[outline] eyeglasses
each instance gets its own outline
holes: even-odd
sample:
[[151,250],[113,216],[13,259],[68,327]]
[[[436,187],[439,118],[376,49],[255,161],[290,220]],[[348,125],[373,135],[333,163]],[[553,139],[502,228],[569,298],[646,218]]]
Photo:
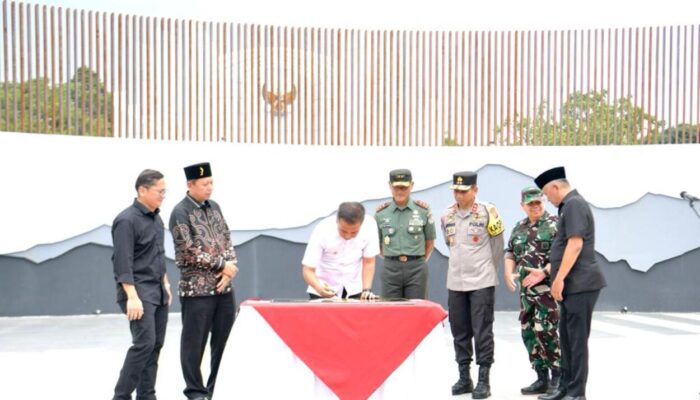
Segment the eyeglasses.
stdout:
[[[161,196],[165,197],[165,196],[167,192],[167,190],[165,189],[157,190],[153,189],[154,190]],[[153,190],[151,189],[153,188],[149,188],[149,190]]]

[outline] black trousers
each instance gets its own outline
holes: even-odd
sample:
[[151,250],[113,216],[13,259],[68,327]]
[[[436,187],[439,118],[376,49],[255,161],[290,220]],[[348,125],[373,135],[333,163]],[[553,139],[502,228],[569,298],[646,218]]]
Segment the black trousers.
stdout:
[[559,388],[565,389],[567,394],[571,396],[585,396],[585,391],[588,374],[588,339],[590,334],[592,314],[601,290],[579,293],[565,295],[564,299],[560,304],[560,329],[561,365],[562,375]]
[[[180,348],[181,365],[186,386],[184,393],[188,399],[203,397],[212,397],[220,364],[227,341],[235,319],[235,297],[233,291],[231,293],[211,296],[193,297],[180,297],[182,318],[181,350]],[[211,356],[210,374],[205,387],[201,371],[201,363],[209,336],[210,340]]]
[[[132,393],[136,390],[138,400],[155,400],[155,387],[159,354],[164,342],[168,317],[168,305],[157,305],[143,302],[144,314],[140,320],[129,321],[132,338],[132,345],[127,352],[114,392],[113,400],[131,400]],[[126,303],[121,301],[119,305],[123,312],[126,312]]]
[[[474,348],[476,348],[476,363],[481,366],[490,366],[494,361],[494,336],[493,331],[495,296],[495,286],[472,291],[456,291],[448,290],[448,302],[449,320],[454,343],[456,362],[460,365],[468,365],[473,361]],[[474,347],[471,342],[474,338]]]

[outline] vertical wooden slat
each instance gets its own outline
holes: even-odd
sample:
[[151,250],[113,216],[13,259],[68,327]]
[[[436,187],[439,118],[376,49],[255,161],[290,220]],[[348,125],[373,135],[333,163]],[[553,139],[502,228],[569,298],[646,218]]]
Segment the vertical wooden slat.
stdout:
[[[591,74],[591,31],[589,28],[586,32],[586,66],[585,70],[586,80],[586,98],[585,105],[587,110],[590,110],[592,106],[591,102],[592,98],[591,93],[591,86],[590,82]],[[586,115],[585,120],[586,129],[585,138],[581,138],[581,144],[584,144],[583,140],[585,139],[585,144],[591,144],[591,115]],[[583,52],[583,31],[582,33],[582,54]],[[583,90],[583,77],[580,83]],[[584,72],[582,67],[581,75],[583,76]]]
[[88,99],[87,100],[88,135],[93,135],[93,67],[94,69],[93,60],[93,38],[92,34],[93,28],[93,12],[88,10],[87,47],[88,58],[86,71],[88,75],[87,92]]
[[[505,88],[509,86],[510,72],[506,73],[506,65],[508,64],[505,57],[506,41],[505,31],[500,31],[500,77],[499,81],[500,95],[500,103],[499,107],[500,121],[505,123],[501,123],[501,133],[498,144],[502,146],[506,143],[509,130],[508,129],[508,119],[510,118],[509,113],[505,105],[506,104],[505,97]],[[510,55],[510,51],[508,51],[508,58]]]
[[17,62],[16,57],[18,56],[16,46],[17,41],[16,36],[17,36],[16,31],[17,24],[16,23],[16,16],[15,3],[14,1],[10,3],[11,23],[11,40],[12,44],[11,53],[12,75],[12,122],[12,131],[17,131],[18,126],[17,121],[17,80]]
[[[3,0],[3,8],[2,12],[3,16],[3,64],[4,72],[3,77],[7,82],[8,78],[8,72],[9,68],[8,63],[8,35],[7,12],[7,0]],[[10,131],[9,124],[9,120],[10,116],[9,111],[9,85],[5,83],[4,87],[5,103],[4,107],[5,107],[5,120],[4,131]],[[37,85],[39,79],[37,73]],[[37,55],[38,53],[38,45],[37,47]]]
[[[248,30],[248,25],[243,25],[243,28],[239,23],[238,27],[239,31],[239,43],[242,39],[243,47],[239,44],[238,47],[239,61],[240,59],[240,53],[243,52],[243,59],[242,63],[243,67],[242,77],[243,83],[243,91],[242,95],[239,88],[238,103],[238,109],[243,111],[239,111],[239,129],[237,135],[237,142],[241,144],[241,134],[247,132],[247,123],[248,119],[247,104],[245,97],[248,85],[248,80],[247,57],[249,52],[252,52],[252,47],[247,45]],[[241,132],[240,117],[241,113],[243,118],[242,127],[243,132]],[[241,40],[240,30],[243,29],[243,37]],[[240,78],[237,86],[240,88]],[[240,72],[240,62],[238,68]]]
[[122,120],[122,103],[124,103],[125,113],[128,114],[128,103],[125,103],[128,98],[128,92],[126,88],[127,84],[123,85],[122,76],[126,74],[126,82],[128,82],[128,51],[124,52],[124,44],[123,40],[128,34],[128,15],[125,19],[122,13],[118,15],[118,48],[117,52],[119,61],[118,68],[118,77],[117,87],[119,92],[118,115],[114,118],[118,123],[115,129],[121,139],[122,135],[122,131],[124,131],[124,137],[127,137],[128,123],[126,119]]
[[[213,128],[213,83],[213,62],[214,64],[213,55],[214,50],[213,33],[213,22],[208,22],[209,32],[209,38],[208,43],[206,37],[206,22],[204,26],[203,39],[203,57],[204,61],[208,48],[209,56],[209,68],[207,74],[206,66],[203,70],[203,87],[207,88],[205,81],[209,83],[208,88],[209,96],[208,107],[205,99],[203,99],[205,112],[209,114],[209,141],[214,141]],[[203,132],[207,132],[205,128]]]
[[[407,126],[405,125],[405,134],[407,133],[408,137],[408,141],[406,141],[406,136],[404,136],[404,146],[414,146],[414,121],[417,113],[414,112],[414,99],[413,84],[415,80],[414,67],[415,31],[410,31],[408,34],[408,53],[407,57],[408,61],[408,77],[407,81],[408,93],[407,97],[408,101],[407,107],[404,111],[404,121],[407,121]],[[408,117],[406,120],[406,113],[408,113]]]
[[252,142],[256,142],[256,133],[260,133],[256,128],[254,114],[257,109],[255,104],[256,80],[256,64],[257,58],[256,56],[258,47],[257,44],[257,29],[256,25],[251,25],[250,34],[250,104],[250,110],[249,114],[250,118],[249,140]]
[[[271,93],[280,93],[281,91],[276,86],[275,73],[275,59],[274,50],[275,44],[274,26],[266,26],[266,45],[269,50],[269,58],[265,64],[267,69],[269,66],[269,74],[266,72],[265,83],[269,77],[268,91]],[[267,136],[268,138],[268,132],[267,128],[269,122],[270,130],[269,143],[275,143],[275,120],[272,105],[269,106],[270,112],[265,112],[266,125],[265,126],[265,143],[268,143]],[[268,52],[266,52],[266,57],[268,57]]]
[[[172,140],[173,136],[177,139],[177,134],[174,129],[177,123],[177,118],[173,118],[178,114],[177,108],[173,107],[171,87],[172,79],[170,75],[171,71],[173,71],[172,60],[173,47],[175,47],[174,53],[177,54],[177,35],[173,39],[172,30],[172,19],[168,17],[166,35],[167,51],[167,69],[168,73],[167,80],[167,105],[168,117],[167,121],[168,127],[168,140]],[[174,73],[175,82],[177,82],[177,73]],[[176,61],[175,70],[177,67],[177,56],[175,56]],[[173,40],[176,45],[172,46]]]
[[[683,74],[682,85],[683,91],[682,96],[682,118],[681,123],[686,124],[689,122],[686,118],[687,90],[688,86],[687,77],[687,55],[688,45],[687,24],[683,28],[683,39],[684,43],[683,50]],[[685,143],[690,139],[686,135],[686,129],[684,124],[683,135],[683,143]],[[681,104],[677,102],[676,107],[678,108]]]
[[[27,25],[26,30],[27,33],[26,38],[26,51],[25,49],[27,60],[27,86],[28,96],[27,103],[30,111],[28,114],[28,121],[27,132],[35,132],[37,131],[33,128],[34,112],[32,112],[33,103],[32,84],[32,55],[31,38],[32,28],[31,5],[25,3],[26,13],[25,12]],[[38,80],[38,76],[34,78]]]
[[260,25],[255,26],[256,34],[256,55],[257,53],[256,62],[256,79],[257,79],[255,88],[251,92],[251,99],[256,108],[257,118],[257,123],[255,129],[257,132],[257,143],[262,143],[262,139],[261,134],[262,134],[261,123],[261,114],[259,96],[258,92],[259,92],[261,88],[260,71],[260,67],[262,63],[261,48],[262,48],[261,41]]
[[128,16],[127,30],[127,34],[125,46],[125,50],[130,61],[130,63],[126,66],[127,70],[127,80],[126,84],[128,93],[128,100],[126,106],[131,115],[131,121],[126,121],[129,128],[131,138],[142,138],[142,132],[137,132],[136,125],[137,118],[136,114],[137,94],[137,84],[138,46],[138,16]]
[[192,114],[193,112],[193,93],[192,95],[194,81],[193,77],[194,73],[193,64],[193,51],[194,45],[192,40],[193,26],[193,21],[190,19],[188,26],[188,38],[187,42],[188,54],[187,61],[188,59],[188,66],[187,73],[183,72],[183,79],[187,80],[189,84],[188,89],[188,100],[187,104],[188,112],[188,140],[192,141],[193,123],[194,119]]
[[[700,24],[695,26],[698,32],[696,45],[697,51],[697,66],[696,68],[697,72],[696,83],[697,81],[696,100],[696,117],[695,124],[696,128],[695,137],[695,143],[700,143]],[[695,37],[695,35],[692,36]]]
[[[165,55],[164,51],[165,44],[164,40],[165,28],[165,18],[154,18],[154,45],[155,49],[154,56],[154,71],[158,71],[158,64],[160,64],[160,73],[155,80],[154,87],[154,93],[155,97],[154,102],[154,110],[156,114],[156,122],[159,113],[160,119],[160,125],[154,129],[155,134],[162,140],[166,138],[165,126],[164,109],[166,100],[165,93]],[[158,88],[160,88],[160,96],[158,96]],[[160,57],[157,56],[158,52],[160,48]],[[158,29],[158,22],[160,22],[160,29]]]
[[[680,40],[681,36],[680,29],[680,25],[676,25],[676,59],[675,90],[675,116],[674,125],[678,126],[680,111],[678,106],[680,103],[679,99],[680,93],[680,61],[681,45]],[[676,139],[675,143],[680,143],[680,134],[679,129],[676,129]]]
[[[80,33],[78,21],[79,10],[73,10],[73,60],[73,85],[72,89],[74,98],[74,114],[71,118],[71,123],[73,130],[73,134],[82,135],[82,127],[79,127],[79,119],[82,112],[82,107],[80,101],[80,94],[78,86],[78,76],[77,74],[80,68],[78,61],[79,52],[78,47]],[[37,44],[37,78],[39,75],[39,49],[38,29],[36,42]],[[38,8],[37,10],[37,28],[38,26]],[[37,99],[37,108],[39,108],[39,104]],[[38,84],[37,85],[37,92],[39,91]]]
[[[230,96],[226,96],[227,79],[226,68],[226,61],[228,57],[233,52],[227,52],[226,28],[228,24],[217,23],[217,41],[220,51],[216,56],[217,62],[217,140],[229,141],[230,139],[226,133],[227,117],[227,104],[226,99]],[[230,75],[229,79],[233,79],[233,75]],[[221,102],[223,93],[223,104]]]
[[375,109],[374,105],[375,103],[375,72],[376,68],[375,59],[375,31],[371,31],[370,57],[370,61],[369,65],[370,71],[370,86],[369,111],[369,131],[370,145],[375,145],[375,131],[374,127]]
[[19,47],[18,51],[19,55],[19,79],[20,101],[20,132],[25,132],[25,118],[24,73],[24,57],[25,53],[24,46],[24,29],[25,21],[23,12],[24,8],[23,4],[19,4],[18,10],[19,14]]
[[[342,80],[344,85],[343,90],[343,97],[340,98],[343,104],[343,112],[341,128],[340,128],[343,135],[342,145],[349,145],[347,125],[348,89],[348,81],[352,80],[348,76],[347,70],[348,56],[348,29],[343,30],[344,35],[342,48],[344,57],[343,60],[343,76]],[[338,64],[338,80],[341,81],[340,70],[340,61]],[[339,115],[338,119],[340,122],[340,106],[339,109]],[[340,42],[340,29],[339,31],[339,44]],[[339,48],[339,60],[340,58],[340,46]]]
[[[59,89],[59,113],[60,133],[65,134],[68,127],[66,124],[66,120],[68,120],[69,112],[70,96],[68,90],[65,90],[66,94],[64,104],[64,88],[68,87],[68,80],[70,77],[65,77],[63,68],[64,60],[64,23],[65,21],[66,36],[66,47],[65,45],[66,58],[68,59],[69,55],[68,44],[67,42],[69,38],[68,29],[68,9],[65,14],[60,6],[58,9],[58,37],[59,59],[58,63]],[[65,74],[69,74],[68,68]],[[65,82],[63,78],[67,78]]]
[[[114,137],[118,135],[119,119],[121,116],[121,112],[116,116],[114,112],[116,107],[115,102],[118,98],[121,104],[121,90],[117,96],[117,90],[115,86],[116,75],[120,72],[121,67],[117,72],[117,64],[115,58],[116,55],[115,50],[116,39],[115,38],[115,13],[110,13],[110,59],[111,67],[109,84],[112,101],[105,104],[105,114],[111,115],[111,126],[109,126],[109,136]],[[121,56],[118,61],[121,65]],[[119,29],[119,33],[121,29],[121,25]]]
[[95,73],[98,81],[91,85],[91,93],[94,86],[97,85],[97,93],[91,94],[91,104],[95,94],[97,95],[98,102],[93,106],[96,108],[96,112],[91,112],[91,121],[94,114],[96,121],[95,135],[100,136],[101,130],[100,122],[101,112],[101,105],[99,101],[102,97],[99,89],[101,73],[100,62],[100,28],[99,24],[100,18],[100,13],[96,12],[94,16],[95,50]]
[[491,52],[492,48],[492,32],[488,31],[487,35],[487,39],[486,72],[486,90],[487,96],[486,103],[487,101],[486,120],[486,131],[488,140],[487,145],[495,144],[494,137],[491,126],[492,118],[492,63],[491,65],[492,56]]
[[108,49],[107,45],[108,41],[107,39],[108,35],[107,26],[107,12],[103,13],[102,29],[103,45],[102,58],[103,56],[102,64],[104,69],[103,74],[103,79],[101,87],[101,93],[102,107],[101,114],[104,120],[102,126],[102,136],[111,136],[111,129],[109,129],[109,120],[107,106],[108,108],[108,93],[113,94],[107,90],[109,80],[111,75],[111,71],[108,67],[107,60]]

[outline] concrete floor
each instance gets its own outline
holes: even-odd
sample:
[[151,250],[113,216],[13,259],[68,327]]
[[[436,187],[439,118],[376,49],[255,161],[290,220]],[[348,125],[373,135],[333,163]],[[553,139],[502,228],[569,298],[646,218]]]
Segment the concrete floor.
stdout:
[[[109,399],[130,340],[126,318],[120,315],[94,315],[96,316],[0,318],[0,381],[2,385],[1,399],[59,399],[86,400]],[[602,313],[595,313],[590,346],[590,372],[587,397],[592,400],[639,399],[700,400],[700,313]],[[536,396],[520,396],[519,388],[533,381],[534,374],[530,369],[520,337],[516,312],[497,312],[495,325],[496,347],[496,362],[492,369],[492,400],[536,399]],[[184,399],[182,392],[183,384],[178,357],[180,325],[180,314],[171,314],[165,346],[161,356],[157,387],[159,400]],[[227,365],[236,362],[225,355],[217,384],[217,400],[227,399],[232,383],[227,377]],[[450,359],[445,365],[435,366],[456,379],[456,367]],[[469,399],[470,395],[448,397],[456,400]],[[251,392],[250,399],[262,398]]]

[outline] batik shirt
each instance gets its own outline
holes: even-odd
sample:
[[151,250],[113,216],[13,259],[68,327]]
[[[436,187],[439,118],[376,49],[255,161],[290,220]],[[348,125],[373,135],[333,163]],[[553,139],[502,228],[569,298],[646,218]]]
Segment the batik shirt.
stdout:
[[[192,297],[217,295],[216,288],[218,280],[217,276],[224,267],[227,261],[236,262],[236,254],[231,241],[229,228],[217,203],[210,200],[200,203],[188,195],[174,208],[171,215],[169,227],[173,237],[175,250],[175,262],[181,273],[178,289],[179,297]],[[232,287],[230,283],[221,294],[232,292]]]

